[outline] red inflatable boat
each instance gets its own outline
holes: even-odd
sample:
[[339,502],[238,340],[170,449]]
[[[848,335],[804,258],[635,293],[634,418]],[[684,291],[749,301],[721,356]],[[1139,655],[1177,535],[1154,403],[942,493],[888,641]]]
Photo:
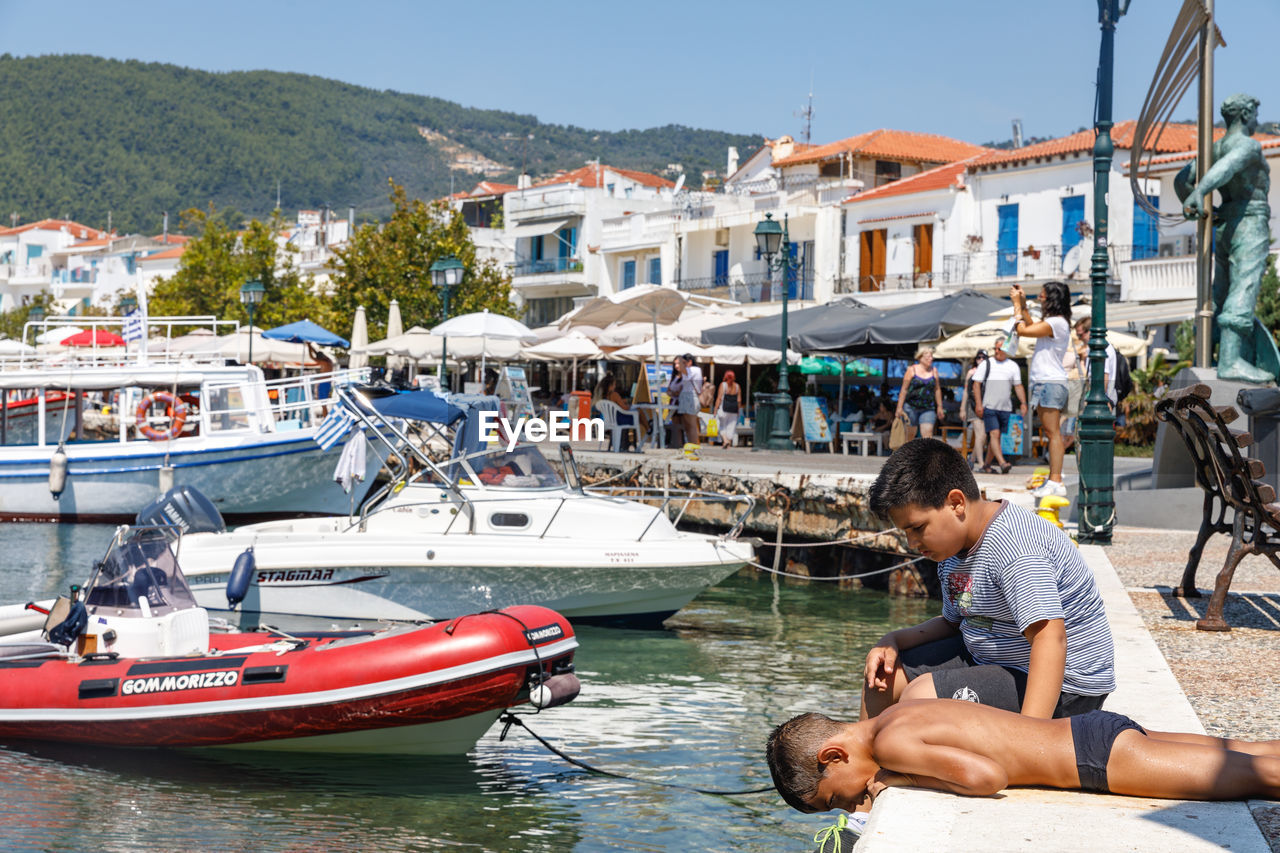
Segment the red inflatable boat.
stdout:
[[210,632],[208,616],[195,602],[163,534],[145,530],[118,536],[79,600],[61,599],[46,624],[49,642],[15,637],[0,645],[0,741],[21,739],[139,747],[231,747],[286,750],[452,754],[467,752],[508,706],[529,701],[546,708],[577,696],[572,660],[577,644],[570,624],[556,612],[538,606],[518,606],[426,626],[407,625],[369,632]]

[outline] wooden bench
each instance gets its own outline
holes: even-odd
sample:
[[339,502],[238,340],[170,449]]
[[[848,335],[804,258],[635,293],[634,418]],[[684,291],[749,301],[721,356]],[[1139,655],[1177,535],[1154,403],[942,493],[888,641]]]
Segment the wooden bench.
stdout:
[[1156,415],[1182,438],[1192,459],[1197,484],[1205,493],[1202,521],[1176,593],[1184,597],[1200,597],[1195,578],[1205,543],[1215,533],[1231,533],[1232,540],[1223,568],[1219,571],[1206,614],[1195,624],[1199,630],[1230,631],[1222,615],[1232,578],[1241,559],[1250,554],[1263,554],[1280,569],[1280,509],[1273,486],[1260,480],[1266,472],[1262,461],[1245,456],[1241,450],[1253,444],[1253,436],[1247,431],[1231,429],[1228,425],[1238,419],[1240,413],[1232,406],[1211,406],[1210,387],[1198,384],[1169,393],[1156,404]]

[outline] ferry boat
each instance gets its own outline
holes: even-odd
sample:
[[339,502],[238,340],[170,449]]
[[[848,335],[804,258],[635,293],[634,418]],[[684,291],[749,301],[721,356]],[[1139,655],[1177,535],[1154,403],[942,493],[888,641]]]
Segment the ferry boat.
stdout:
[[[376,452],[368,454],[349,493],[334,481],[334,471],[344,447],[323,448],[314,440],[332,400],[332,387],[359,373],[303,374],[267,381],[258,366],[230,363],[215,353],[183,352],[139,353],[66,351],[5,358],[0,363],[0,394],[14,398],[0,412],[0,520],[130,521],[145,505],[174,485],[192,484],[212,500],[226,518],[233,521],[304,515],[348,514],[362,502],[384,460]],[[219,325],[213,318],[152,318],[150,325]],[[19,424],[22,428],[6,429],[11,408]],[[67,322],[72,318],[50,318],[41,327]],[[120,322],[120,318],[93,318],[95,323]]]
[[[184,564],[199,603],[248,627],[260,621],[277,625],[356,624],[380,618],[437,619],[525,602],[551,607],[572,620],[611,624],[659,624],[707,587],[733,574],[754,558],[752,543],[737,537],[752,505],[751,498],[675,490],[628,489],[625,496],[582,487],[568,444],[560,445],[563,475],[552,468],[536,444],[520,444],[511,451],[479,442],[479,415],[498,406],[497,398],[453,396],[446,400],[430,391],[386,395],[352,386],[338,390],[343,407],[386,447],[392,479],[361,506],[358,517],[261,522],[228,531],[184,535]],[[724,535],[679,530],[676,524],[690,501],[740,502],[743,508]],[[257,567],[242,606],[233,617],[219,597],[238,555],[251,548]],[[435,451],[453,457],[438,462]]]
[[[462,754],[469,750],[506,708],[530,700],[543,709],[572,700],[579,689],[572,662],[577,643],[568,621],[544,607],[518,606],[497,612],[469,615],[433,625],[409,624],[362,632],[297,632],[212,630],[208,613],[196,604],[163,527],[121,528],[85,588],[52,604],[42,631],[12,634],[0,646],[0,741],[33,740],[122,747],[223,747],[288,751],[411,754]],[[14,604],[0,618],[13,618]]]

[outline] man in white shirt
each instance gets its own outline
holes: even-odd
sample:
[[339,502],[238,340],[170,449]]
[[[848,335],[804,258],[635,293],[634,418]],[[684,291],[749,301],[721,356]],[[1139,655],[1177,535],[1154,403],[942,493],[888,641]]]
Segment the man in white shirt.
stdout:
[[1004,337],[996,338],[994,357],[986,360],[983,366],[973,374],[974,409],[976,414],[983,418],[988,437],[988,461],[981,471],[985,473],[998,473],[1007,474],[1013,466],[1004,459],[1001,444],[1001,435],[1008,432],[1010,418],[1013,412],[1013,397],[1016,392],[1024,424],[1027,416],[1027,404],[1019,367],[1009,357],[1003,348]]
[[[1078,360],[1082,366],[1080,370],[1085,379],[1084,394],[1086,400],[1089,390],[1089,373],[1091,366],[1088,351],[1088,341],[1091,330],[1091,317],[1086,315],[1076,322],[1075,329],[1080,342],[1080,347],[1077,351]],[[1117,372],[1116,363],[1117,354],[1113,345],[1108,342],[1105,350],[1104,373],[1104,387],[1113,413],[1117,405],[1117,396],[1115,381]]]

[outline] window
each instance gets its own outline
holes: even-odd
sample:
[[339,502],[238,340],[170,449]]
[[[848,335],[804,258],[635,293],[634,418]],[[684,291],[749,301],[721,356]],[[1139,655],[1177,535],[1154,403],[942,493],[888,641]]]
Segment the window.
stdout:
[[500,513],[493,513],[490,518],[490,523],[492,527],[499,527],[522,528],[527,527],[530,522],[529,516],[523,513],[505,512]]
[[1006,204],[998,207],[998,227],[997,266],[996,273],[998,277],[1016,276],[1018,272],[1018,204]]
[[636,282],[636,260],[629,260],[622,263],[621,286],[622,289],[627,289],[635,286]]
[[27,261],[29,262],[42,256],[45,247],[43,245],[33,244],[29,244],[27,247]]
[[914,225],[913,233],[914,255],[913,261],[915,279],[914,286],[932,286],[933,234],[933,227],[931,223]]
[[723,287],[728,285],[728,277],[729,267],[728,250],[717,250],[713,253],[714,281],[715,287]]
[[[1133,207],[1133,221],[1132,260],[1139,260],[1158,257],[1159,236],[1158,220],[1135,201]],[[1159,196],[1148,196],[1149,203],[1158,208],[1159,202]]]
[[860,239],[859,291],[877,291],[883,288],[885,275],[887,228],[861,231]]
[[649,259],[648,278],[649,283],[654,284],[662,284],[661,263],[660,256]]
[[1066,197],[1061,200],[1062,214],[1062,223],[1061,246],[1064,257],[1068,251],[1076,246],[1082,238],[1079,226],[1084,220],[1084,205],[1085,199],[1083,195]]
[[526,301],[524,323],[531,327],[543,326],[552,323],[573,308],[573,297],[553,297],[551,298],[530,299]]
[[877,160],[875,165],[876,171],[876,176],[875,185],[878,186],[901,179],[901,164],[893,161]]

